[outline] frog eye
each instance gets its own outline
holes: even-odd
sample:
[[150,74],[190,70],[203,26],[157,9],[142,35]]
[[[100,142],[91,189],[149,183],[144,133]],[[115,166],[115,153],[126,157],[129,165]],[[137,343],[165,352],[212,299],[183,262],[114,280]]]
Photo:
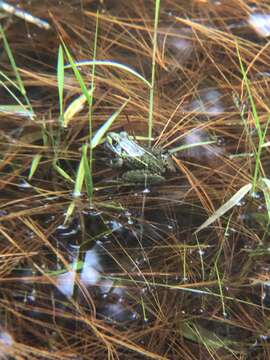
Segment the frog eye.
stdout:
[[118,139],[112,138],[111,138],[109,142],[110,146],[113,151],[114,152],[120,156],[121,156],[122,150],[121,145],[120,147]]
[[112,138],[111,140],[111,144],[114,148],[115,147],[118,145],[118,141],[116,139]]

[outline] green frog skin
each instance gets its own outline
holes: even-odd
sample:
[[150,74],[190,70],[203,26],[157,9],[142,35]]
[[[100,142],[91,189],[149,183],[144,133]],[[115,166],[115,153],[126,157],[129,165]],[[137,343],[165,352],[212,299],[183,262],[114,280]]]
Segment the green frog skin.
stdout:
[[146,148],[140,145],[131,137],[125,132],[115,133],[117,132],[108,132],[105,143],[105,147],[110,150],[114,157],[111,163],[113,167],[121,167],[123,166],[128,169],[122,174],[122,180],[127,183],[144,184],[153,185],[161,183],[165,181],[164,173],[168,170],[175,171],[174,163],[169,154],[159,148]]

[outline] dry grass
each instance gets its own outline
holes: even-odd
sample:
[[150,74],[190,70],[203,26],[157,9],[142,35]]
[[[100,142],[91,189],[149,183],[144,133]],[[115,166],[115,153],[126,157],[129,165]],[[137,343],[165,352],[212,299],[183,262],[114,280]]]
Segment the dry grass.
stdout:
[[[81,197],[73,197],[74,184],[55,169],[55,161],[75,182],[81,155],[81,148],[89,139],[88,107],[73,116],[66,130],[59,124],[59,105],[56,67],[59,42],[63,40],[75,61],[92,60],[98,2],[85,0],[78,2],[72,0],[59,5],[57,1],[34,3],[27,9],[40,18],[47,18],[53,29],[46,31],[17,19],[4,22],[5,32],[35,116],[33,121],[14,113],[1,112],[0,217],[0,307],[1,315],[0,350],[3,358],[34,359],[269,359],[269,218],[266,204],[269,189],[256,182],[256,192],[243,198],[240,203],[199,233],[193,234],[202,223],[242,187],[253,181],[259,138],[255,121],[259,119],[260,129],[266,133],[265,142],[269,141],[269,71],[270,56],[267,38],[256,32],[249,22],[251,13],[270,12],[268,1],[257,1],[255,10],[240,0],[222,2],[206,1],[162,1],[157,39],[156,72],[153,123],[153,145],[169,149],[213,139],[213,144],[187,149],[172,155],[178,171],[169,175],[165,183],[146,192],[140,187],[124,186],[108,180],[116,180],[119,171],[107,167],[108,154],[101,145],[93,150],[93,174],[94,189],[91,204],[84,188]],[[149,81],[151,74],[154,1],[103,1],[100,6],[96,59],[111,60],[131,67]],[[95,66],[92,127],[94,133],[129,97],[129,102],[110,129],[114,131],[125,130],[138,136],[148,136],[149,88],[140,80],[126,71],[109,66]],[[64,109],[81,94],[80,85],[70,69],[65,71]],[[257,156],[258,178],[269,179],[269,147],[265,146]],[[256,120],[240,66],[237,48],[248,77],[253,100],[258,116]],[[1,53],[1,71],[15,81],[14,73],[4,49]],[[15,99],[1,86],[1,105],[15,105]],[[90,87],[92,68],[83,65],[80,70],[86,84]],[[32,161],[37,156],[41,157],[32,179],[28,179]],[[23,103],[24,98],[0,75],[2,79]],[[71,203],[74,209],[72,215],[66,216]]]

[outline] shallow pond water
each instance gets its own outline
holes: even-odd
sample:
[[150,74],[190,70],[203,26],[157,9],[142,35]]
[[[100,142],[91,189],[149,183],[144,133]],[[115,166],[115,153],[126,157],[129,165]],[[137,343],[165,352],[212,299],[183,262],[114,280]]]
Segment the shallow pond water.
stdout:
[[[20,8],[49,23],[49,30],[7,12],[1,20],[0,115],[1,119],[0,208],[0,357],[8,359],[159,359],[269,359],[269,281],[270,277],[269,218],[269,65],[270,3],[233,1],[161,1],[157,31],[151,150],[148,146],[150,89],[147,82],[152,79],[155,4],[151,2],[101,1],[20,1]],[[111,156],[102,142],[90,151],[93,136],[127,99],[127,103],[108,129],[115,132],[126,131],[148,152],[159,147],[171,153],[177,171],[164,173],[165,181],[159,185],[126,183],[120,180],[125,168],[110,168]],[[61,38],[75,61],[104,60],[112,63],[97,65],[93,77],[93,68],[81,63],[78,69],[88,88],[94,85],[90,116],[87,101],[67,115],[65,111],[72,103],[75,108],[82,91],[78,73],[65,68],[62,101],[59,46]],[[231,205],[227,202],[249,183],[253,187]],[[200,231],[195,231],[220,208],[222,213]],[[71,61],[68,52],[64,51],[65,64]]]

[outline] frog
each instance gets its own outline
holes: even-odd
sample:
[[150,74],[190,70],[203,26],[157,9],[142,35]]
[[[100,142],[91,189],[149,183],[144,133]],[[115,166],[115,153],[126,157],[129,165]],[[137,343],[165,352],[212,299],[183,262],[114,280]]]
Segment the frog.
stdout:
[[109,132],[106,137],[105,144],[105,148],[111,151],[114,156],[110,161],[110,166],[119,168],[123,167],[127,169],[122,174],[121,180],[126,183],[144,184],[153,185],[159,184],[165,182],[165,177],[164,175],[166,171],[174,171],[176,170],[172,159],[168,151],[163,150],[159,147],[152,148],[139,145],[137,141],[133,137],[129,136],[127,132],[123,131],[119,132]]

